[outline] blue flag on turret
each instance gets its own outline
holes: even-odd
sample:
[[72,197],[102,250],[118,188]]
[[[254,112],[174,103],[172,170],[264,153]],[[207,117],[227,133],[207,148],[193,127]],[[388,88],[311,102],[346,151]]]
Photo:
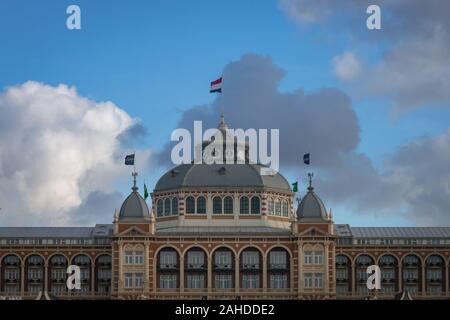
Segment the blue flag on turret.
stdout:
[[305,155],[304,153],[303,160],[304,164],[309,165],[310,163],[310,153],[306,153]]
[[135,155],[136,154],[129,154],[131,155],[126,155],[125,160],[125,165],[134,165]]

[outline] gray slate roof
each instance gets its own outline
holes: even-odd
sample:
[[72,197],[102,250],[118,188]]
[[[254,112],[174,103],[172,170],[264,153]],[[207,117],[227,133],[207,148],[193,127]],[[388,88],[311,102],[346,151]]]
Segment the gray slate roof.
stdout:
[[166,173],[160,178],[155,187],[154,191],[161,191],[173,189],[178,189],[184,187],[198,187],[202,188],[215,187],[262,187],[271,188],[287,192],[291,191],[290,185],[282,175],[278,173],[271,175],[261,175],[260,170],[267,167],[257,164],[184,164],[174,168]]
[[302,199],[297,209],[297,217],[300,219],[313,219],[326,220],[326,210],[325,206],[320,198],[313,192],[314,188],[309,187],[306,195]]
[[120,210],[119,217],[120,219],[129,218],[150,218],[150,212],[146,203],[142,197],[137,191],[136,187],[131,193],[125,200],[122,205]]
[[111,236],[113,228],[112,224],[99,224],[94,227],[0,227],[0,238],[69,238],[85,238]]
[[337,236],[344,237],[352,236],[356,238],[450,238],[450,227],[351,227],[345,224],[338,224],[333,227]]

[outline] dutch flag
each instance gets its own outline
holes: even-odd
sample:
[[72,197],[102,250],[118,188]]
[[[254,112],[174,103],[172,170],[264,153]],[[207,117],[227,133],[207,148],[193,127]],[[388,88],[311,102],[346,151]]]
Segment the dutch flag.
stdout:
[[220,77],[220,78],[211,82],[210,87],[210,93],[218,92],[221,93],[222,91],[222,77]]

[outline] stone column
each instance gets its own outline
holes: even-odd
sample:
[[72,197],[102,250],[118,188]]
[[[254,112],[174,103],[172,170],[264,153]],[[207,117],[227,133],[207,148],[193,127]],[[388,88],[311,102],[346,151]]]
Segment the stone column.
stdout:
[[238,295],[240,291],[239,270],[240,272],[239,257],[237,253],[235,256],[235,282],[234,280],[235,287],[235,291],[236,295]]
[[181,256],[180,259],[180,287],[179,285],[181,294],[183,292],[184,292],[185,277],[184,272],[184,256]]
[[149,262],[150,258],[149,253],[149,243],[145,243],[145,250],[144,255],[145,267],[144,280],[143,278],[144,284],[143,288],[144,294],[149,292],[150,291],[149,284]]
[[210,295],[212,291],[212,258],[210,254],[208,252],[207,257],[207,287],[208,295]]
[[262,275],[263,279],[262,284],[263,292],[266,293],[267,291],[267,273],[268,275],[267,266],[267,256],[269,253],[268,251],[267,253],[263,255],[262,264],[263,262],[262,269]]
[[96,279],[95,270],[95,260],[91,265],[91,286],[90,291],[91,295],[95,296],[96,292],[95,287],[95,277]]
[[356,295],[356,269],[355,265],[356,266],[354,261],[352,261],[351,264],[351,294],[352,296]]
[[20,295],[23,297],[25,293],[25,263],[24,261],[21,265],[21,270],[20,289]]
[[427,294],[426,281],[426,265],[425,267],[426,262],[425,260],[425,263],[422,264],[421,273],[421,278],[422,296],[425,296]]
[[401,262],[399,262],[398,267],[396,271],[398,272],[398,282],[397,280],[398,286],[398,290],[399,292],[403,291],[403,267]]
[[46,261],[44,264],[44,282],[43,286],[44,292],[48,292],[48,274],[49,270],[48,268],[48,264]]
[[297,245],[298,255],[298,278],[297,294],[300,295],[300,293],[304,290],[301,288],[303,288],[301,272],[302,272],[301,268],[302,264],[302,255],[303,257],[302,250],[302,245],[301,241],[298,241]]
[[449,268],[450,268],[449,264],[446,264],[444,260],[445,270],[445,288],[445,294],[448,296],[450,292],[449,286],[450,286],[449,272]]

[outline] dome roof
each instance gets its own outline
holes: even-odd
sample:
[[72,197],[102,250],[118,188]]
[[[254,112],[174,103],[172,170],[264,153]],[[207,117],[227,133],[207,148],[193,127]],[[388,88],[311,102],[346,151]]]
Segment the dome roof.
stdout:
[[155,187],[155,191],[161,191],[173,189],[177,189],[187,187],[199,187],[203,188],[214,187],[234,188],[239,187],[264,188],[274,189],[278,191],[287,192],[291,192],[290,185],[282,175],[278,173],[271,175],[261,175],[261,169],[267,169],[267,167],[259,164],[182,164],[167,172],[160,178]]
[[134,179],[134,185],[131,194],[126,198],[121,207],[119,214],[119,219],[150,219],[150,212],[146,203],[142,196],[138,193],[136,185],[136,181]]
[[297,218],[302,220],[307,219],[312,219],[327,220],[327,214],[326,209],[322,201],[314,192],[314,188],[310,185],[308,188],[308,191],[301,201],[297,209]]

